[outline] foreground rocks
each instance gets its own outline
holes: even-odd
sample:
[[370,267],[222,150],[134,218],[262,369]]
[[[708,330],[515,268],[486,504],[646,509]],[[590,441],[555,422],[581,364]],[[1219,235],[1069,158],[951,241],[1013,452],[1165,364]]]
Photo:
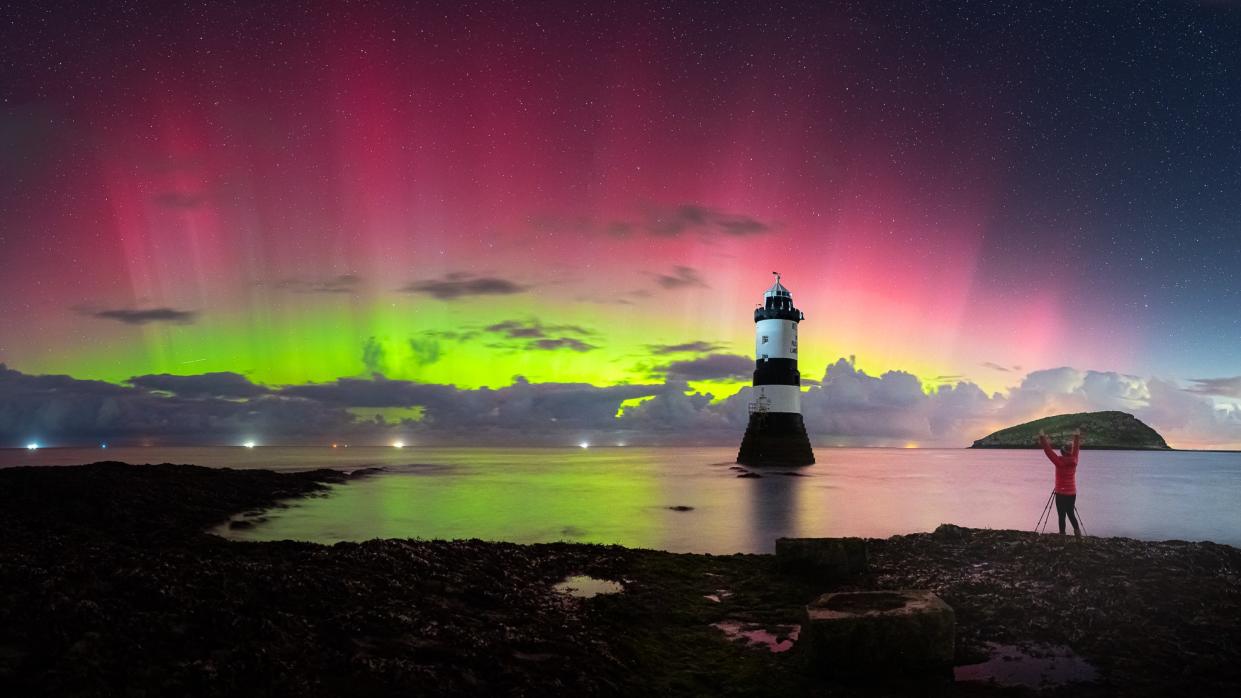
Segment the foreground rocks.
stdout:
[[0,472],[0,519],[7,534],[0,546],[0,690],[2,695],[372,695],[411,690],[441,694],[520,693],[533,686],[588,694],[615,693],[622,670],[584,621],[583,608],[551,590],[551,585],[572,571],[611,577],[626,551],[573,546],[522,546],[479,542],[376,541],[327,547],[303,543],[237,544],[198,532],[237,510],[275,504],[280,497],[318,492],[344,475],[328,471],[293,476],[163,465],[143,468],[105,464],[86,467]]
[[[772,555],[679,555],[602,546],[394,540],[328,546],[300,543],[234,543],[201,532],[240,514],[276,505],[287,497],[318,496],[349,477],[329,471],[294,475],[175,466],[104,465],[0,471],[0,695],[772,695],[1023,695],[1027,689],[960,684],[893,673],[845,680],[817,677],[802,626],[807,604],[829,592],[928,588],[956,610],[955,665],[981,663],[992,646],[1065,646],[1100,670],[1098,683],[1049,688],[1065,695],[1228,695],[1241,688],[1241,550],[1215,544],[1091,539],[1082,543],[1015,532],[961,529],[867,541],[867,567],[833,580],[783,572]],[[553,585],[572,573],[622,582],[624,592],[577,600],[553,591]],[[766,628],[774,642],[758,642]]]

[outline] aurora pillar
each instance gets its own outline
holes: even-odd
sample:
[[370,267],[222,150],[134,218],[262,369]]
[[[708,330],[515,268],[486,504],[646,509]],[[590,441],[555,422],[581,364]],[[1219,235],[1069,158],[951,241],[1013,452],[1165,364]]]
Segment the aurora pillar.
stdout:
[[764,295],[764,305],[754,310],[756,337],[756,368],[753,375],[754,399],[749,405],[749,421],[737,459],[737,463],[755,466],[771,465],[794,466],[814,464],[814,457],[801,414],[800,374],[797,366],[798,326],[805,315],[793,305],[790,291],[780,283],[780,275],[776,273],[776,282]]

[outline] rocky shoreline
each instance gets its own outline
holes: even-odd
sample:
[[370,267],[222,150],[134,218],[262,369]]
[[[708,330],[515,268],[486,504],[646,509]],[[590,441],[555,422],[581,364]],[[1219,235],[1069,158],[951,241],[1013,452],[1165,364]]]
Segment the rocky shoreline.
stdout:
[[[957,529],[868,541],[870,571],[833,583],[781,571],[770,555],[690,555],[582,544],[519,545],[476,541],[383,540],[332,545],[230,542],[204,532],[239,514],[273,507],[290,498],[321,495],[328,485],[359,476],[330,471],[290,474],[170,465],[144,466],[103,463],[83,467],[0,469],[0,695],[769,695],[1029,695],[1227,695],[1241,690],[1241,550],[1217,544],[1091,538],[1081,542],[1021,532]],[[956,610],[958,678],[997,678],[987,662],[1016,651],[1051,662],[1043,677],[1001,683],[928,678],[831,681],[813,670],[794,637],[806,603],[825,591],[931,588]],[[552,588],[570,574],[620,581],[622,593],[576,599]],[[1055,670],[1056,653],[1072,654],[1061,665],[1092,670]]]

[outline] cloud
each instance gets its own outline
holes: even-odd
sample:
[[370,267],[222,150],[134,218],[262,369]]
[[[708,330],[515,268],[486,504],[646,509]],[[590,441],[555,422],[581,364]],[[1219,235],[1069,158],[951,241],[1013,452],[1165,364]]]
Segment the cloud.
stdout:
[[803,413],[809,430],[822,436],[900,439],[926,439],[931,436],[926,395],[918,378],[912,374],[901,371],[890,371],[878,376],[870,376],[844,358],[827,367],[820,385],[805,392],[802,397]]
[[1190,392],[1205,395],[1211,395],[1235,398],[1241,398],[1241,375],[1231,377],[1209,378],[1201,378],[1191,379],[1192,385],[1185,389]]
[[347,407],[408,407],[431,404],[441,404],[447,402],[456,389],[451,386],[388,379],[379,374],[370,379],[342,378],[326,383],[314,383],[286,386],[277,391],[279,396],[305,399],[332,406]]
[[707,284],[701,278],[696,270],[690,267],[677,265],[671,274],[656,274],[656,283],[663,288],[671,290],[692,287],[708,288]]
[[751,378],[754,370],[754,359],[747,357],[733,354],[717,353],[693,359],[672,362],[653,368],[656,373],[666,374],[669,380],[686,381],[708,381],[741,380]]
[[[522,340],[520,346],[527,350],[548,350],[569,349],[579,352],[585,352],[597,349],[595,345],[588,343],[579,338],[592,336],[596,333],[582,326],[569,324],[544,325],[536,320],[519,321],[509,320],[487,326],[483,330],[509,340]],[[496,347],[509,348],[506,344],[500,343]]]
[[[362,348],[362,362],[368,374],[375,376],[382,376],[387,374],[392,367],[399,366],[404,361],[405,353],[398,348],[395,361],[386,346],[372,335],[366,339]],[[421,337],[408,338],[405,345],[408,349],[408,362],[417,367],[427,366],[438,362],[444,355],[443,346],[439,337],[446,333],[435,333],[427,332]],[[451,338],[458,338],[454,333]]]
[[696,203],[683,203],[678,205],[649,207],[638,216],[601,222],[587,217],[566,217],[547,215],[535,217],[530,222],[535,229],[555,234],[569,234],[578,235],[592,233],[604,234],[616,237],[627,237],[639,232],[658,237],[676,237],[688,234],[707,236],[741,237],[759,235],[774,231],[776,226],[748,215],[730,212]]
[[597,333],[580,325],[568,324],[562,324],[544,325],[536,320],[509,320],[484,327],[484,331],[500,334],[509,338],[539,338],[546,337],[552,334],[566,334],[582,336],[592,336]]
[[[753,389],[748,387],[725,399],[688,390],[687,381],[748,378],[752,359],[724,353],[662,365],[666,377],[652,383],[601,387],[583,383],[531,383],[519,376],[507,387],[468,389],[375,376],[277,387],[258,386],[239,374],[215,373],[194,376],[150,375],[133,377],[125,386],[55,375],[27,375],[0,365],[0,444],[17,446],[29,440],[67,445],[99,440],[207,444],[257,439],[262,443],[314,443],[343,439],[358,443],[384,443],[398,437],[427,444],[565,445],[584,439],[614,439],[636,444],[736,444],[746,425]],[[1241,447],[1241,409],[1215,402],[1169,381],[1063,367],[1031,372],[1005,393],[988,394],[967,380],[924,392],[922,379],[903,370],[870,375],[843,358],[827,367],[822,380],[802,391],[802,408],[809,434],[818,444],[919,445],[965,446],[995,429],[1053,414],[1121,408],[1148,423],[1178,447]],[[389,422],[352,413],[353,408],[416,408],[422,419]]]
[[649,352],[656,355],[662,355],[682,353],[704,353],[716,351],[724,346],[718,343],[703,341],[692,341],[686,343],[666,345],[648,345],[647,347]]
[[413,282],[399,289],[403,293],[428,295],[436,299],[450,301],[472,296],[499,295],[509,295],[523,293],[531,287],[505,279],[485,276],[481,277],[456,271],[438,279]]
[[570,349],[577,352],[587,352],[596,349],[596,346],[574,338],[562,337],[564,338],[551,338],[535,340],[526,347],[545,350]]
[[484,327],[485,331],[494,333],[498,333],[509,338],[541,338],[546,336],[545,332],[541,326],[536,322],[506,321]]
[[146,309],[83,309],[78,312],[95,318],[114,320],[131,325],[142,325],[154,323],[191,324],[196,321],[199,314],[197,311],[180,310],[168,307],[159,307]]
[[[300,442],[317,440],[340,429],[352,428],[353,417],[347,411],[319,403],[262,394],[246,399],[213,397],[189,398],[133,385],[125,386],[96,381],[80,380],[61,375],[27,375],[0,365],[0,444],[22,444],[31,439],[47,444],[80,444],[97,440],[189,444],[237,443],[243,438],[261,437],[267,442]],[[198,386],[201,390],[240,385],[235,380],[217,378]],[[137,377],[139,382],[160,377]],[[193,391],[188,382],[179,387]]]
[[749,236],[772,231],[772,226],[749,216],[725,212],[717,209],[695,204],[683,204],[672,208],[654,209],[648,212],[644,228],[653,235],[663,237],[676,237],[688,232],[734,236]]
[[133,377],[127,382],[131,385],[147,390],[166,393],[188,398],[216,397],[221,398],[246,398],[255,397],[269,392],[268,388],[253,383],[243,375],[231,372],[213,372],[193,375],[152,374]]
[[482,388],[470,390],[448,386],[378,378],[373,380],[341,379],[330,383],[288,386],[280,394],[340,407],[423,407],[425,416],[420,422],[403,424],[404,432],[450,442],[495,443],[565,443],[566,432],[574,435],[573,444],[582,430],[609,430],[617,428],[616,413],[624,400],[655,395],[666,388],[661,385],[624,385],[601,387],[578,383],[531,383],[518,376],[512,385],[498,389]]
[[480,330],[469,328],[471,329],[447,330],[429,330],[422,333],[422,336],[441,340],[458,341],[467,341],[475,338],[482,334]]
[[373,336],[367,338],[363,344],[362,351],[362,363],[370,374],[382,374],[387,372],[386,352],[382,344]]
[[425,366],[438,362],[442,356],[442,350],[440,342],[434,338],[419,339],[417,338],[410,338],[409,345],[413,362],[418,366]]
[[355,293],[362,281],[361,277],[355,274],[342,274],[325,279],[315,279],[289,278],[278,281],[275,286],[280,289],[298,293],[317,294],[344,294]]

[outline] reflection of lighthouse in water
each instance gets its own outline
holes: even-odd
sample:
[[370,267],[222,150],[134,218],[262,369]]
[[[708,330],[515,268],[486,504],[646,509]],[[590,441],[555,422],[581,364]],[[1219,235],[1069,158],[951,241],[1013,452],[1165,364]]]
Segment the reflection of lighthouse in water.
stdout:
[[764,305],[754,311],[756,334],[756,368],[753,379],[754,399],[749,406],[749,421],[736,462],[748,465],[807,465],[815,462],[800,410],[800,376],[797,365],[798,342],[797,337],[798,323],[805,317],[793,304],[790,292],[780,283],[780,275],[776,272],[776,282],[764,295]]

